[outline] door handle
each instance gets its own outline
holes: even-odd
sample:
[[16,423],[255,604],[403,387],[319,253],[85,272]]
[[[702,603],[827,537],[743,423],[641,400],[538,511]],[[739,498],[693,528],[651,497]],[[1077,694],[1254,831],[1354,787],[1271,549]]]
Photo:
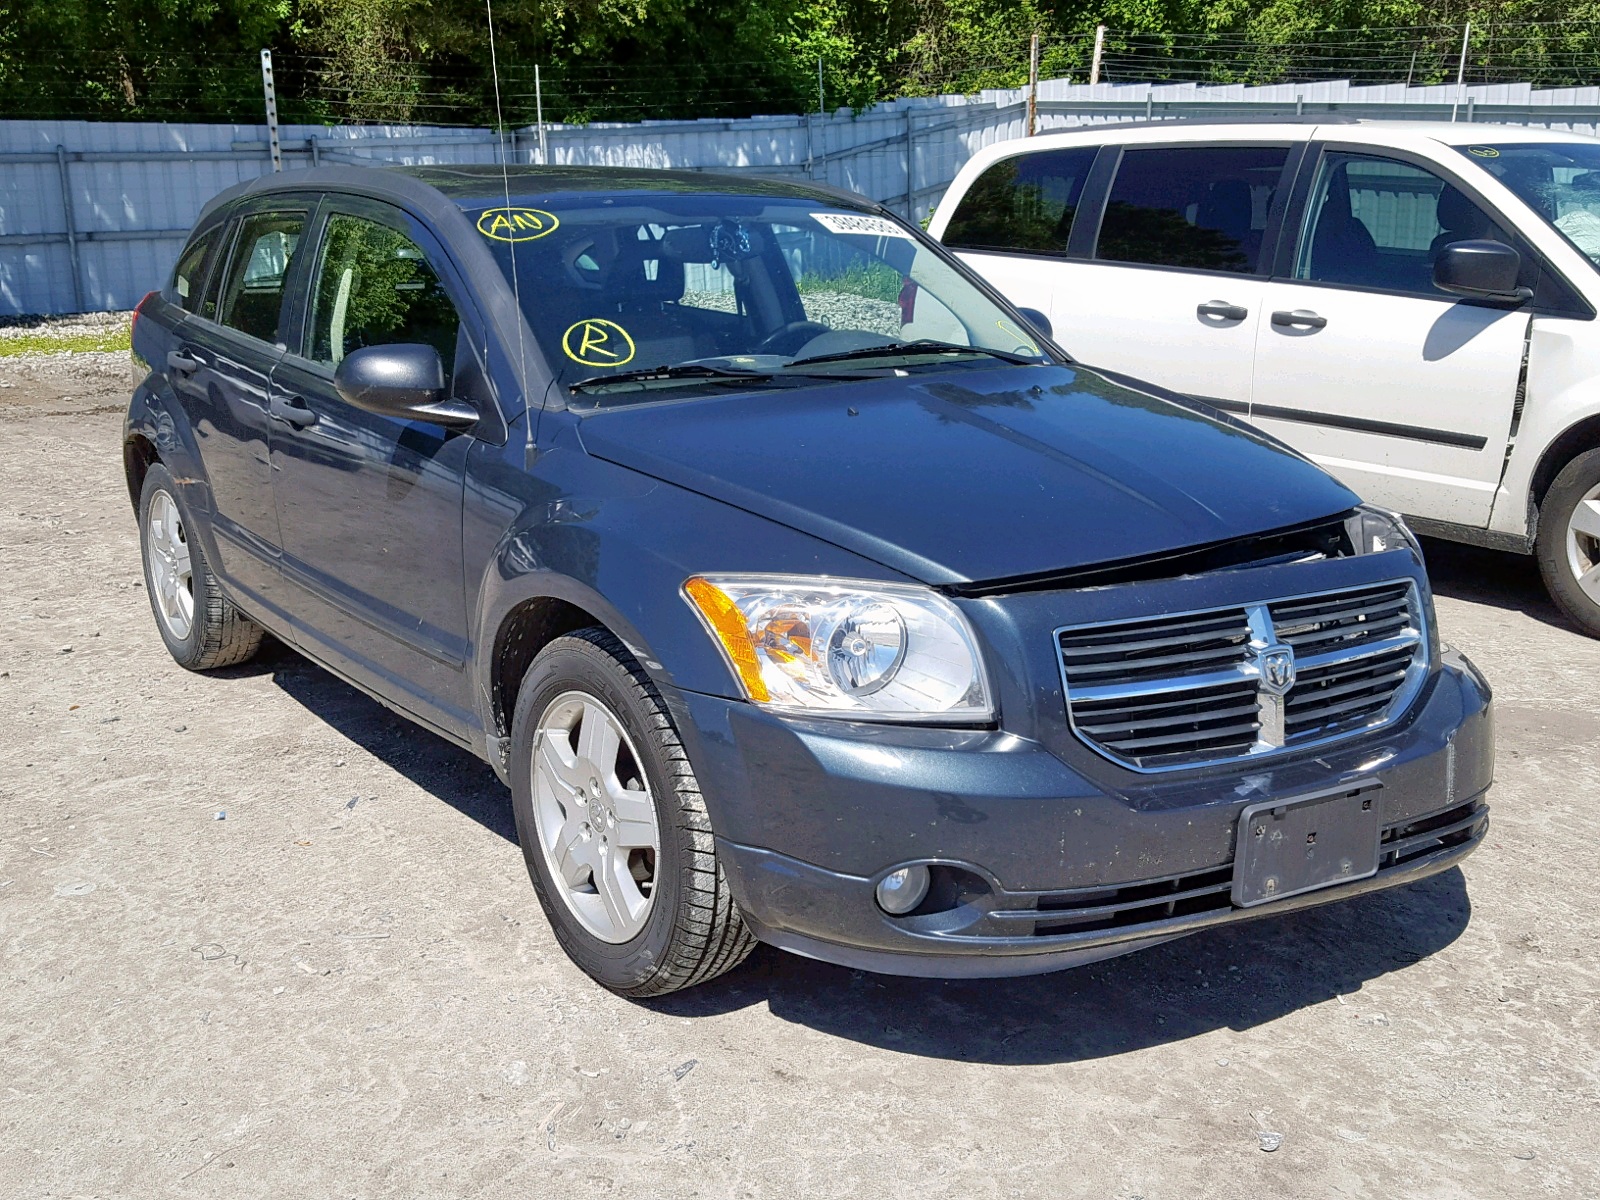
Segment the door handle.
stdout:
[[268,412],[271,419],[280,421],[297,429],[304,428],[317,422],[318,416],[301,397],[295,396],[285,397],[273,396],[269,402]]
[[1217,318],[1229,321],[1244,321],[1248,316],[1248,311],[1245,307],[1218,300],[1198,304],[1196,312],[1202,318]]
[[184,375],[190,374],[199,368],[200,364],[197,360],[178,351],[168,351],[166,358],[167,367],[172,371]]
[[1292,328],[1297,327],[1311,329],[1320,329],[1326,326],[1327,319],[1309,310],[1280,311],[1271,313],[1271,323],[1275,326]]

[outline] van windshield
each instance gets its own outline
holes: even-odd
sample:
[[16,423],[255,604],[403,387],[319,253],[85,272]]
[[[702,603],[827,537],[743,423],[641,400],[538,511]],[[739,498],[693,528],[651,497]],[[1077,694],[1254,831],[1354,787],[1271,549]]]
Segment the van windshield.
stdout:
[[1501,181],[1560,233],[1595,265],[1600,268],[1600,143],[1524,143],[1462,146],[1459,150]]
[[727,386],[731,382],[799,382],[889,368],[919,370],[998,358],[1046,361],[1045,352],[1030,333],[910,230],[892,219],[801,198],[621,192],[523,198],[468,212],[516,287],[530,325],[561,385],[589,393]]

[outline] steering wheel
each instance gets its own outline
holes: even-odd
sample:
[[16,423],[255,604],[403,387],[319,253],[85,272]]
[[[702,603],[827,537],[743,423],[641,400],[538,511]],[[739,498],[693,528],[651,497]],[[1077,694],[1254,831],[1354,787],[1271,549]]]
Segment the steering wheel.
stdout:
[[793,354],[808,341],[821,334],[829,332],[829,327],[814,321],[802,320],[787,323],[762,339],[754,349],[753,354]]

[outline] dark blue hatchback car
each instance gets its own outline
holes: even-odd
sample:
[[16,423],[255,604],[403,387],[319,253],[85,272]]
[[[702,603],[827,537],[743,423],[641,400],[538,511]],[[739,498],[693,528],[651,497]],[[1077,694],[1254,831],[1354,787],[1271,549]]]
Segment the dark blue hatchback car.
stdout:
[[1406,528],[1270,438],[1196,401],[1078,364],[938,246],[875,205],[833,190],[755,179],[623,170],[329,168],[269,177],[225,192],[204,211],[167,287],[141,303],[132,342],[140,377],[126,420],[125,459],[158,630],[179,664],[201,670],[248,659],[267,630],[420,725],[483,756],[511,787],[518,832],[536,891],[563,947],[598,982],[630,996],[660,995],[737,965],[756,940],[856,968],[925,976],[1024,974],[1085,963],[1209,927],[1400,885],[1454,866],[1484,838],[1493,761],[1488,685],[1437,637],[1420,551]]

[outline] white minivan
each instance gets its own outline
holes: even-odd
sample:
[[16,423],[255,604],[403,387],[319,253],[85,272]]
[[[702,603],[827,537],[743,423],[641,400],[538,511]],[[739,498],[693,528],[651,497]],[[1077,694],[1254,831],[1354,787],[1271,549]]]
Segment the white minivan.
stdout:
[[939,206],[929,230],[1015,303],[1045,313],[1058,341],[1088,364],[1138,376],[1248,419],[1319,463],[1368,499],[1404,513],[1422,533],[1537,555],[1546,584],[1560,607],[1586,631],[1600,636],[1600,238],[1600,139],[1524,127],[1354,121],[1327,123],[1105,125],[988,146],[962,169]]

